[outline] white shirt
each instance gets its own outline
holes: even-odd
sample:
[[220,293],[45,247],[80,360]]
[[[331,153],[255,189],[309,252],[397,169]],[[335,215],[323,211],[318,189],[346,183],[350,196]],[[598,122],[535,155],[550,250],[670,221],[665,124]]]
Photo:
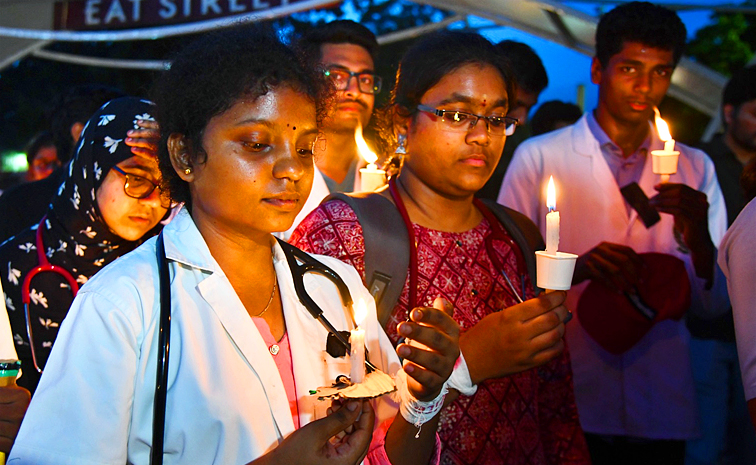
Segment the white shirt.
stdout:
[[[715,297],[703,290],[704,281],[696,277],[689,256],[680,252],[673,235],[673,217],[662,213],[660,221],[648,230],[633,210],[628,214],[618,185],[603,156],[598,141],[590,130],[584,115],[578,122],[563,129],[528,140],[519,146],[505,176],[498,202],[520,211],[536,223],[545,236],[546,188],[550,174],[554,176],[557,194],[556,205],[561,217],[560,251],[582,255],[604,241],[629,246],[637,252],[663,252],[680,258],[685,262],[692,285],[694,305],[727,305],[724,289]],[[658,439],[688,439],[697,435],[697,409],[688,349],[689,334],[683,321],[666,320],[655,325],[633,348],[620,355],[613,355],[603,349],[585,333],[576,317],[567,326],[567,341],[570,347],[577,406],[583,430],[592,433]],[[723,197],[716,178],[713,164],[704,153],[678,143],[675,148],[681,152],[677,173],[671,176],[670,183],[683,183],[706,194],[709,202],[709,229],[714,245],[718,244],[726,228],[726,212]],[[654,185],[659,183],[659,176],[652,173],[652,162],[648,156],[639,184],[648,197],[655,195]],[[584,282],[568,291],[567,307],[575,311],[581,293],[589,283]],[[652,129],[651,151],[664,146]]]
[[754,245],[756,237],[756,200],[752,200],[741,212],[728,230],[722,242],[719,253],[718,262],[726,277],[732,305],[737,347],[745,394],[747,401],[756,398],[756,339],[753,335],[756,327],[756,286],[754,280],[756,276],[756,249]]
[[[156,242],[154,238],[99,272],[81,289],[63,323],[40,384],[24,420],[8,464],[148,464],[150,451],[157,352],[159,300]],[[294,428],[289,403],[276,365],[256,327],[185,209],[164,230],[166,252],[171,270],[172,314],[165,442],[165,464],[245,464],[276,447]],[[323,416],[329,403],[317,401],[308,391],[332,383],[337,375],[350,373],[349,358],[333,358],[325,352],[327,332],[297,299],[292,276],[278,243],[272,249],[290,344],[301,426]],[[362,324],[371,361],[386,372],[394,373],[401,367],[390,342],[377,321],[374,302],[355,270],[337,259],[316,256],[343,277],[355,301],[365,299],[369,315]],[[352,329],[335,285],[320,275],[308,274],[304,280],[310,295],[321,306],[327,319],[339,330]],[[393,416],[396,408],[385,395],[379,401],[377,415],[384,419]]]

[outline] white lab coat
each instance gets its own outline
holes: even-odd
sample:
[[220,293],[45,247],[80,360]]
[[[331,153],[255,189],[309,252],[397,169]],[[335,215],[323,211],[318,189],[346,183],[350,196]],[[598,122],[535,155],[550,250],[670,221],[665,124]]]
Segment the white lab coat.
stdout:
[[[661,252],[677,256],[685,261],[693,288],[694,306],[727,305],[723,286],[715,297],[704,291],[704,281],[696,278],[689,256],[680,252],[673,235],[673,217],[662,213],[662,220],[648,230],[634,210],[628,215],[620,189],[601,152],[599,143],[590,130],[584,115],[578,122],[561,130],[528,140],[519,146],[508,169],[497,201],[521,212],[537,223],[545,236],[546,188],[550,174],[554,176],[561,222],[559,250],[581,255],[604,241],[626,245],[638,252]],[[567,341],[570,347],[577,405],[583,429],[591,433],[659,439],[688,439],[697,435],[697,411],[688,350],[689,334],[683,321],[663,321],[653,327],[638,344],[622,355],[615,356],[605,351],[584,332],[578,320],[574,319],[567,327]],[[726,229],[726,212],[723,197],[715,175],[713,164],[704,153],[678,143],[675,148],[681,152],[677,173],[671,176],[670,182],[685,184],[706,194],[709,202],[709,228],[714,244],[718,245]],[[655,195],[654,185],[659,183],[659,176],[654,174],[649,153],[639,184],[648,197]],[[575,312],[580,294],[586,287],[587,281],[568,292],[568,307]],[[664,146],[652,129],[651,151]]]
[[756,200],[751,200],[741,212],[728,230],[722,242],[718,259],[721,267],[727,277],[728,287],[731,297],[736,336],[738,356],[746,399],[750,400],[756,398],[756,340],[753,336],[753,330],[756,326],[756,287],[753,280],[756,275],[756,250],[753,245],[756,240]]
[[[148,464],[150,451],[157,352],[159,297],[155,238],[101,271],[82,288],[62,326],[40,384],[23,423],[8,464]],[[290,408],[279,372],[269,350],[222,270],[215,261],[188,213],[184,209],[164,230],[166,253],[171,267],[173,308],[165,441],[165,464],[244,464],[274,448],[294,430]],[[325,351],[327,333],[297,299],[292,276],[279,244],[274,245],[273,252],[291,350],[301,426],[323,416],[329,403],[317,401],[308,391],[331,383],[339,374],[349,374],[349,358],[332,358]],[[317,256],[344,278],[355,301],[365,299],[369,313],[363,325],[371,362],[392,374],[401,367],[391,344],[376,319],[374,302],[353,268],[335,259]],[[304,281],[311,296],[323,309],[326,317],[338,330],[352,329],[335,286],[323,276],[308,274]],[[379,401],[379,417],[394,416],[394,407],[385,396]]]

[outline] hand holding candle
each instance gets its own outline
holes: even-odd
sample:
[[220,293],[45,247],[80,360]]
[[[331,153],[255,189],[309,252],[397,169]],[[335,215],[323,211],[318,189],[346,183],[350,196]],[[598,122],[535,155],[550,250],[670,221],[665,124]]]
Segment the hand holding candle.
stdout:
[[670,133],[668,125],[660,116],[658,108],[655,108],[655,122],[660,139],[664,142],[664,150],[655,150],[651,151],[652,157],[653,172],[660,175],[662,184],[668,182],[670,175],[676,173],[679,154],[679,152],[674,150],[675,146],[675,142]]
[[350,332],[350,344],[351,348],[350,355],[350,378],[353,383],[360,383],[364,380],[365,374],[365,330],[358,327],[363,321],[367,314],[367,308],[364,300],[360,298],[355,307],[355,323],[357,327]]
[[537,286],[547,290],[566,290],[570,289],[577,255],[558,251],[560,230],[560,216],[556,208],[556,189],[552,175],[549,180],[547,191],[547,202],[548,212],[546,216],[546,251],[535,251],[536,257]]

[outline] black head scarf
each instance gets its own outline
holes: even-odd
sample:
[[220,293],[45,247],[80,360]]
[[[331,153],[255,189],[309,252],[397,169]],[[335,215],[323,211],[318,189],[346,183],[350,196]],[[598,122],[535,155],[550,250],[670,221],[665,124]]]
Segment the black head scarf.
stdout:
[[[137,128],[136,120],[153,120],[155,108],[150,101],[128,97],[114,100],[101,107],[87,123],[81,135],[74,158],[70,161],[65,178],[48,208],[45,221],[41,223],[43,244],[48,261],[67,270],[81,286],[101,268],[128,252],[159,231],[160,224],[137,241],[127,241],[111,231],[103,219],[96,200],[97,191],[111,169],[116,165],[134,156],[125,142],[127,131]],[[1,276],[9,316],[24,374],[19,380],[19,384],[32,390],[36,387],[38,376],[32,363],[21,289],[24,278],[39,262],[36,250],[36,225],[0,245],[0,265],[3,269]],[[73,299],[70,287],[62,276],[47,271],[34,277],[30,284],[30,316],[38,364],[43,365],[48,356],[59,327]]]

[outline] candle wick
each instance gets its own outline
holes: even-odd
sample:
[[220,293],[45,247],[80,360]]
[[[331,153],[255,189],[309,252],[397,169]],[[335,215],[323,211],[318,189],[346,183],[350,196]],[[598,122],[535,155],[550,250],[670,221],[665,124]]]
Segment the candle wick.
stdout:
[[548,212],[550,213],[556,211],[555,207],[553,206],[548,206]]

